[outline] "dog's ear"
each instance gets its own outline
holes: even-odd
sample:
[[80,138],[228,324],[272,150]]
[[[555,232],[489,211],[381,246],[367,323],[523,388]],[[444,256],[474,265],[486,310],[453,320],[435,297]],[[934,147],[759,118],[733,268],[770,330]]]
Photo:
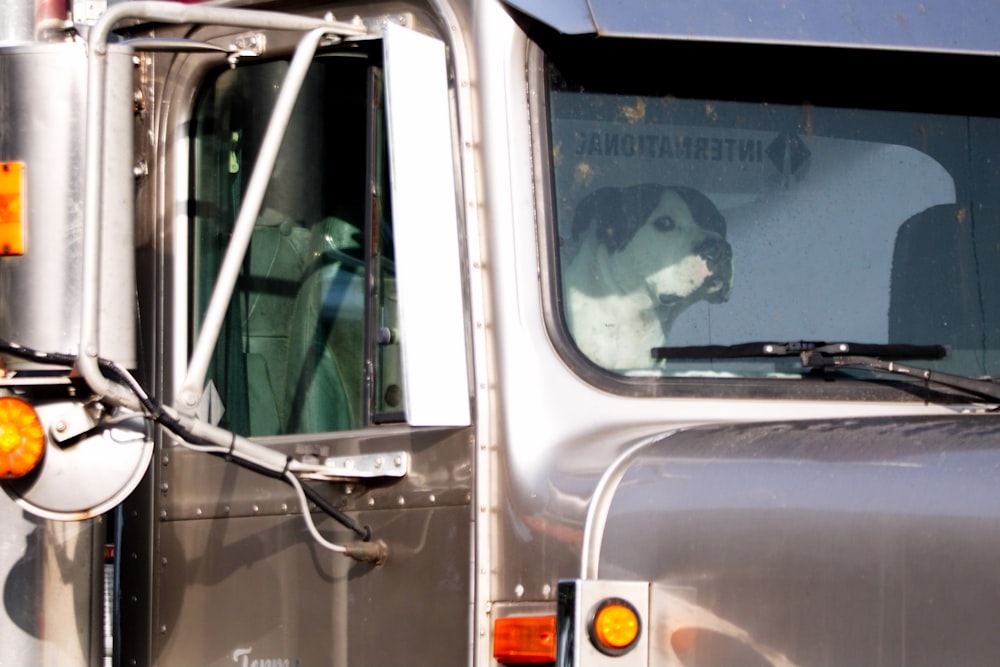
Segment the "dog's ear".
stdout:
[[611,254],[625,248],[658,204],[667,187],[657,184],[641,184],[624,188],[610,187],[600,188],[587,196],[578,204],[575,212],[572,231],[574,240],[578,240],[593,224],[597,238]]
[[660,204],[663,194],[668,188],[659,184],[647,183],[626,187],[621,189],[619,208],[617,215],[607,222],[607,228],[602,230],[602,238],[609,252],[613,253],[623,249],[627,246],[652,213]]
[[589,194],[577,204],[572,225],[572,239],[577,242],[585,235],[592,225],[596,228],[599,238],[604,239],[603,228],[616,217],[621,207],[621,189],[616,187],[602,187]]
[[726,222],[725,218],[711,200],[703,193],[693,188],[681,186],[676,186],[671,188],[680,196],[689,210],[693,219],[703,228],[716,233],[724,239],[726,235]]

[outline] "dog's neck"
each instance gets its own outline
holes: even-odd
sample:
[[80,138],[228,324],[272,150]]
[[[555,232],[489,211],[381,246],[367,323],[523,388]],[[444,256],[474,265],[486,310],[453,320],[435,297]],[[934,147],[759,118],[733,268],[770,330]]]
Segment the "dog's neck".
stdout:
[[655,364],[650,352],[651,348],[663,345],[668,331],[677,315],[672,309],[658,305],[644,284],[624,286],[616,277],[612,269],[607,249],[593,237],[586,240],[563,274],[565,310],[569,326],[580,349],[597,364],[612,369],[632,369],[653,368]]

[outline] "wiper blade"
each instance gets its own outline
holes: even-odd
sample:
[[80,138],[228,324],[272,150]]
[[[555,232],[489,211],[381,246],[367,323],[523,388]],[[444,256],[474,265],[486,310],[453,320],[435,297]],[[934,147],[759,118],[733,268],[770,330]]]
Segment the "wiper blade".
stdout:
[[657,360],[669,359],[674,360],[760,358],[798,356],[806,352],[822,355],[854,355],[868,357],[876,357],[883,360],[894,359],[912,359],[933,360],[946,358],[949,349],[942,345],[878,344],[847,342],[818,342],[804,341],[782,342],[765,342],[742,343],[731,345],[719,345],[656,347],[651,350],[652,357]]

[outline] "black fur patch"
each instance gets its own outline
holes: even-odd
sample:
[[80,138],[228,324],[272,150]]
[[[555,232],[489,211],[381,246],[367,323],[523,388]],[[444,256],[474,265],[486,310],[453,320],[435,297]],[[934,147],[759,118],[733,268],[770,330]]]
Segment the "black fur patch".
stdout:
[[686,204],[694,220],[703,228],[725,237],[726,231],[725,218],[707,196],[695,189],[683,186],[667,186],[649,183],[621,188],[615,187],[600,188],[587,196],[577,206],[572,227],[572,237],[575,241],[580,239],[593,224],[599,239],[612,254],[625,248],[661,200],[667,189],[676,192]]

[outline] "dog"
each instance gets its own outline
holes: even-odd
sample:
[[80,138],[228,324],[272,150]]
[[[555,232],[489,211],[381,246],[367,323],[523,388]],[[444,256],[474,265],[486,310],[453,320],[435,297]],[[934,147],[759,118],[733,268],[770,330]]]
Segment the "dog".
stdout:
[[656,366],[650,349],[665,345],[672,324],[687,307],[702,300],[716,304],[728,301],[733,282],[733,252],[726,238],[726,219],[707,196],[691,187],[642,184],[623,188],[603,187],[586,196],[577,206],[572,225],[571,247],[575,250],[562,272],[564,309],[570,333],[581,351],[598,365],[612,370],[650,369]]

